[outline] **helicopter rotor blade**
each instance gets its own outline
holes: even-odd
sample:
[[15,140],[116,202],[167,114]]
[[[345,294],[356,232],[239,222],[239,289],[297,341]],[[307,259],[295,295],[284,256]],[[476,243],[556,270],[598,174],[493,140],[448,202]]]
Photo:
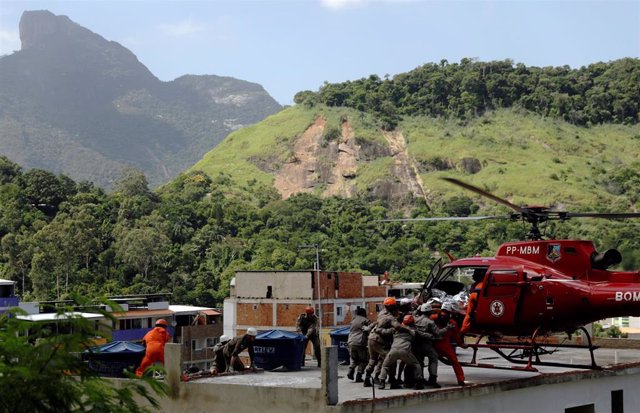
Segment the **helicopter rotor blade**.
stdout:
[[566,218],[580,218],[584,217],[597,218],[613,219],[636,218],[640,218],[640,213],[578,213],[566,212]]
[[401,222],[424,221],[457,221],[476,220],[499,219],[512,219],[511,215],[503,215],[501,216],[478,216],[456,217],[436,217],[414,218],[406,218],[390,219],[386,219],[376,220],[376,222]]
[[521,213],[524,211],[522,207],[516,205],[502,198],[496,196],[484,190],[474,186],[466,183],[454,178],[446,177],[442,177],[442,179],[483,196],[493,200],[498,203],[502,204],[516,211]]

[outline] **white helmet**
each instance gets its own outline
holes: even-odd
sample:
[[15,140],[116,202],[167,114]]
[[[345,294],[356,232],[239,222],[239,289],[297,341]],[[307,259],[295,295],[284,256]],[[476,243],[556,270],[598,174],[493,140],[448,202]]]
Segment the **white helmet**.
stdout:
[[427,303],[432,305],[435,304],[442,304],[442,300],[440,298],[436,297],[432,297],[427,300]]
[[257,331],[256,328],[252,327],[249,327],[247,330],[246,334],[251,336],[255,336],[257,335]]
[[425,303],[420,306],[420,312],[423,313],[431,312],[433,309],[431,304],[429,303]]
[[407,297],[404,297],[399,300],[400,302],[398,303],[402,306],[405,305],[409,305],[411,303],[411,299]]
[[463,313],[460,308],[457,302],[453,301],[447,301],[442,305],[442,309],[454,313]]
[[450,301],[446,301],[442,306],[441,309],[449,312],[453,312],[453,305],[454,303]]
[[219,339],[220,343],[225,343],[229,341],[230,340],[229,336],[225,335],[221,335]]

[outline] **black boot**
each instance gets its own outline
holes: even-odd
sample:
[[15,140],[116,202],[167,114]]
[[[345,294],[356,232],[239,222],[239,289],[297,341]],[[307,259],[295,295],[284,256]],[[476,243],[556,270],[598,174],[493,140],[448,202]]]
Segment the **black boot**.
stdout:
[[362,373],[357,373],[356,376],[355,381],[356,383],[360,383],[363,382]]
[[423,383],[423,380],[417,380],[415,383],[414,389],[417,390],[421,390],[425,389],[425,387]]
[[394,380],[390,380],[389,384],[390,384],[389,388],[392,389],[399,389],[403,387],[398,383],[398,382]]
[[379,383],[379,389],[385,389],[386,385],[385,380],[380,380]]
[[365,387],[372,387],[371,377],[368,375],[367,374],[364,380],[363,385]]
[[354,378],[354,371],[353,369],[349,369],[349,371],[346,377],[351,380],[355,379]]
[[441,385],[437,383],[437,376],[430,376],[427,382],[427,385],[433,388],[441,388]]

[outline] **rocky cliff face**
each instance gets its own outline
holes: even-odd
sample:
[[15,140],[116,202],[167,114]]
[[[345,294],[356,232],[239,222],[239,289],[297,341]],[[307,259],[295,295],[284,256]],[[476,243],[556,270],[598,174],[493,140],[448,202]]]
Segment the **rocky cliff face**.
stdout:
[[297,193],[306,192],[317,192],[326,197],[335,196],[350,198],[358,194],[357,178],[364,163],[383,157],[392,159],[388,172],[366,189],[371,197],[389,200],[400,199],[409,195],[416,198],[425,198],[425,193],[415,161],[408,155],[405,141],[401,131],[384,132],[387,146],[376,146],[366,142],[358,143],[347,119],[343,122],[340,136],[327,142],[325,133],[326,123],[324,118],[318,117],[312,125],[295,141],[290,159],[275,172],[274,186],[285,199]]
[[282,108],[260,85],[228,77],[210,76],[183,76],[171,82],[161,82],[143,65],[131,51],[75,23],[66,16],[57,16],[47,11],[29,11],[24,13],[19,23],[22,49],[14,54],[0,58],[0,153],[28,168],[37,167],[68,175],[77,180],[88,180],[108,188],[119,175],[121,168],[132,165],[144,171],[153,186],[167,181],[191,165],[207,151],[214,147],[230,132],[240,127],[257,122]]

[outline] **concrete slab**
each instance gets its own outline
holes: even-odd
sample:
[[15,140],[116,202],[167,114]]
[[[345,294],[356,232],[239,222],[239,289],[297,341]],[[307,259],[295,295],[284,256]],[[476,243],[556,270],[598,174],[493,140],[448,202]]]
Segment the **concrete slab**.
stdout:
[[[266,371],[262,373],[197,379],[196,383],[217,383],[247,385],[257,387],[284,387],[321,389],[321,370],[315,366],[315,361],[308,360],[305,367],[298,371]],[[455,392],[466,390],[458,385],[451,366],[440,363],[438,380],[444,388],[436,390],[428,388],[424,390],[402,389],[393,390],[387,389],[383,390],[362,387],[362,383],[355,383],[345,377],[349,369],[345,366],[338,366],[339,405],[348,402],[365,402],[372,399],[402,397],[419,393]],[[534,378],[547,374],[568,373],[576,371],[583,372],[587,370],[561,367],[538,366],[539,372],[464,367],[468,388],[493,383],[518,383],[518,387],[525,387],[528,385],[521,379]],[[596,363],[602,367],[607,367],[635,363],[640,361],[640,352],[636,349],[616,349],[602,348],[595,351]],[[559,362],[582,365],[591,363],[588,351],[580,349],[568,349],[564,348],[546,356],[544,361]],[[488,349],[479,349],[477,362],[494,364],[506,367],[511,366],[507,361]],[[461,361],[471,361],[472,349],[458,349],[458,356]],[[537,385],[538,381],[534,380],[531,385]]]

